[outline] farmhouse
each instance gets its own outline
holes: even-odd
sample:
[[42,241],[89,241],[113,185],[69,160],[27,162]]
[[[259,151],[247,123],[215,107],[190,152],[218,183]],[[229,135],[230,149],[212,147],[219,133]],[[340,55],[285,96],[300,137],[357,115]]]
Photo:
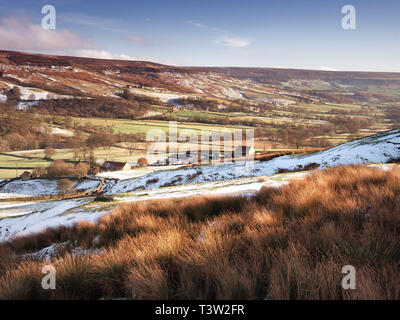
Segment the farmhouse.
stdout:
[[129,170],[131,169],[130,165],[126,162],[107,161],[103,163],[103,164],[100,168],[100,172],[115,171],[122,171]]

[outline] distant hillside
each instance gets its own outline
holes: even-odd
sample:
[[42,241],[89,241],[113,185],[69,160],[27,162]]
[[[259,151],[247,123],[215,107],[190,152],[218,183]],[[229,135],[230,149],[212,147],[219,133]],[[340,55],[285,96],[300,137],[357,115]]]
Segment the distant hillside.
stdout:
[[[400,73],[368,72],[344,72],[265,68],[201,67],[188,67],[170,66],[144,61],[111,60],[37,54],[7,51],[2,50],[0,54],[0,95],[11,87],[16,85],[24,88],[24,100],[38,100],[37,96],[44,98],[49,94],[54,98],[55,95],[81,97],[106,96],[115,97],[117,92],[127,88],[149,89],[154,92],[138,90],[134,93],[160,97],[164,92],[194,94],[232,100],[244,99],[281,104],[284,98],[286,104],[293,100],[301,102],[308,101],[341,103],[364,102],[394,102],[399,100],[400,80]],[[246,89],[252,95],[257,95],[257,99],[249,98]],[[261,97],[259,93],[267,94]],[[38,88],[40,92],[33,92]]]
[[233,77],[242,78],[249,78],[261,81],[269,80],[286,81],[292,79],[317,80],[333,81],[337,80],[350,81],[370,80],[371,81],[399,81],[400,84],[400,73],[374,72],[354,72],[330,71],[312,70],[290,69],[264,68],[249,68],[227,67],[223,67],[221,68],[205,68],[211,71],[216,71],[221,72]]

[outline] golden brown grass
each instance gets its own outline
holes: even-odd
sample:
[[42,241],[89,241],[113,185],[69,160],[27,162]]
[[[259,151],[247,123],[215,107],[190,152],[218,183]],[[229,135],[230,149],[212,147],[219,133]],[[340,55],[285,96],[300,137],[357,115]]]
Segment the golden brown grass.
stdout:
[[[61,299],[68,298],[87,299],[123,297],[143,299],[400,299],[400,169],[394,169],[389,171],[361,166],[351,166],[317,171],[280,189],[264,188],[252,199],[237,197],[199,197],[128,204],[119,208],[96,224],[82,223],[73,227],[48,230],[40,234],[16,239],[2,248],[0,264],[3,270],[0,274],[0,298],[12,298]],[[34,251],[54,243],[75,239],[84,248],[99,247],[103,252],[74,257],[65,252],[52,262],[57,270],[57,289],[51,292],[40,289],[42,261],[19,261],[11,258],[10,252],[21,253]],[[341,268],[347,264],[356,267],[357,290],[343,290]],[[97,237],[101,240],[97,244],[92,240]]]

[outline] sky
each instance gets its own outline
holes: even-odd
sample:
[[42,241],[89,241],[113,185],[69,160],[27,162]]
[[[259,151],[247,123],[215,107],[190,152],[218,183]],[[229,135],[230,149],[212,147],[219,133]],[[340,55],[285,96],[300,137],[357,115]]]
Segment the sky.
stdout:
[[[146,60],[166,64],[186,66],[218,66],[261,67],[351,71],[391,71],[400,72],[400,1],[396,0],[232,0],[141,0],[106,0],[12,0],[0,0],[0,49],[52,54],[81,56],[110,59]],[[56,30],[46,30],[42,29],[42,9],[43,5],[53,5],[56,10]],[[356,10],[356,30],[345,30],[342,26],[342,8],[346,5],[353,5]]]

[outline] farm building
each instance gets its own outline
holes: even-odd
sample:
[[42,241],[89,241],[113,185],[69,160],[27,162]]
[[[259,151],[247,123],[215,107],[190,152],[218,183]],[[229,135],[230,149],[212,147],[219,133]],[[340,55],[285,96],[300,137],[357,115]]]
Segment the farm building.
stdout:
[[22,173],[20,177],[22,181],[24,181],[29,180],[32,176],[31,172],[27,171],[26,171]]
[[100,168],[100,172],[115,171],[121,171],[130,170],[131,168],[131,166],[126,162],[107,161],[103,163],[103,164]]

